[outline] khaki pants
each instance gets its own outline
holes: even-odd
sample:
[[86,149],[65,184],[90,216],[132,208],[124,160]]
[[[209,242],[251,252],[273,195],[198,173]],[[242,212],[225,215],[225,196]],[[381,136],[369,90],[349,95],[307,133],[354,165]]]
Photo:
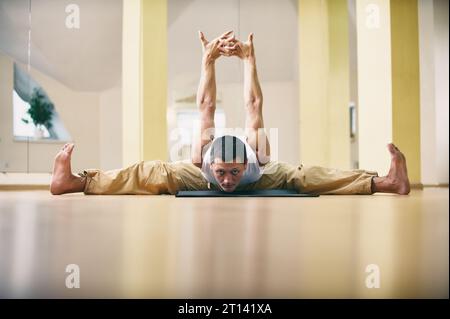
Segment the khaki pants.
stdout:
[[[200,169],[191,163],[183,162],[176,162],[148,161],[138,163],[126,168],[108,171],[104,172],[96,169],[85,170],[80,176],[86,177],[85,194],[174,194],[179,190],[218,190],[217,186],[208,183],[203,177]],[[302,165],[297,166],[281,162],[271,162],[266,165],[266,171],[257,182],[240,186],[235,190],[278,189],[293,189],[304,193],[327,194],[372,194],[371,183],[373,177],[379,175],[375,172],[370,172],[362,170],[354,170],[344,171],[314,166],[307,167]]]

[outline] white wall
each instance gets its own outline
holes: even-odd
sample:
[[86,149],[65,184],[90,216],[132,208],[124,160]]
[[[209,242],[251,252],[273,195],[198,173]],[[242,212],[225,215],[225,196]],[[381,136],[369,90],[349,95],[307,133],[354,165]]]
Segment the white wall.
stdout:
[[[358,141],[359,159],[359,168],[376,171],[381,175],[387,174],[390,164],[390,157],[386,148],[387,143],[392,142],[392,93],[391,70],[391,48],[390,25],[390,4],[388,0],[361,0],[356,2],[357,30],[358,110],[359,137]],[[379,22],[378,27],[373,28],[367,11],[370,6],[374,6],[375,10],[379,9]]]
[[[272,160],[278,160],[293,163],[299,163],[299,154],[298,145],[299,131],[297,122],[294,120],[298,118],[297,98],[298,86],[294,81],[287,81],[283,82],[279,81],[266,81],[261,83],[264,96],[263,116],[267,134],[271,133],[270,129],[277,128],[278,140],[278,145],[275,145],[274,140],[271,140],[271,148]],[[233,84],[223,85],[221,91],[221,104],[224,108],[226,113],[227,127],[244,127],[245,123],[245,113],[242,92],[242,83],[235,83]],[[231,105],[234,107],[235,112],[230,112],[228,106]]]
[[448,184],[449,132],[448,112],[449,106],[449,98],[448,87],[449,83],[448,62],[448,1],[436,0],[419,0],[419,29],[421,100],[421,161],[422,183],[427,185]]
[[141,37],[141,0],[131,0],[123,2],[122,58],[122,101],[123,105],[122,122],[123,133],[122,142],[123,147],[122,162],[125,165],[130,165],[138,161],[143,157],[141,135],[142,127],[135,124],[140,122],[141,113],[140,98],[141,86],[139,82],[140,77],[141,53],[140,47],[141,43],[140,37]]
[[121,100],[122,94],[121,87],[116,87],[99,93],[99,137],[100,167],[104,170],[116,169],[122,167],[122,107]]
[[433,22],[434,18],[433,7],[433,1],[425,0],[418,1],[419,35],[420,78],[420,92],[421,124],[421,180],[423,184],[438,184],[438,177],[435,163],[437,150],[436,145],[436,119],[434,72],[435,67],[434,62],[434,27]]
[[448,21],[449,5],[448,0],[434,0],[434,21],[435,35],[434,42],[435,56],[435,92],[436,114],[436,130],[437,140],[436,145],[438,150],[437,159],[438,183],[449,183],[449,19]]
[[[350,101],[354,103],[355,107],[356,113],[358,113],[358,107],[357,103],[358,99],[358,90],[357,86],[358,80],[357,57],[357,43],[356,20],[356,0],[348,0],[348,7],[349,39],[349,87]],[[351,138],[350,147],[350,152],[351,168],[359,168],[358,133],[358,122],[356,117],[356,132],[355,137]]]

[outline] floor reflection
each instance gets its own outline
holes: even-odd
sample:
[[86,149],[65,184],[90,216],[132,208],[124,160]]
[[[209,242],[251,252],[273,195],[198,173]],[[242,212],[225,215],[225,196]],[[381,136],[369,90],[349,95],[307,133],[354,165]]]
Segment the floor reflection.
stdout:
[[[170,196],[92,196],[74,195],[53,197],[44,192],[30,192],[25,196],[19,192],[0,192],[0,297],[64,297],[189,298],[389,298],[448,297],[448,192],[444,189],[415,191],[410,197],[390,196],[323,196],[319,198],[289,199],[272,198],[190,199],[176,199]],[[67,289],[65,284],[67,264],[76,264],[80,266],[81,289]],[[367,265],[376,265],[380,272],[380,288],[370,289],[366,284],[368,276]]]

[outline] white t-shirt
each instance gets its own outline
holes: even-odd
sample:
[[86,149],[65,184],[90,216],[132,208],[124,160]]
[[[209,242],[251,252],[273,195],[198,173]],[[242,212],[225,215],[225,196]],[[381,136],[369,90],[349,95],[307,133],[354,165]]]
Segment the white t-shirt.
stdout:
[[[250,184],[259,180],[263,173],[263,167],[260,167],[257,157],[254,151],[251,146],[247,142],[245,137],[235,136],[238,138],[244,143],[246,147],[247,159],[247,167],[238,185]],[[202,174],[208,182],[218,185],[218,184],[213,174],[210,163],[211,163],[211,145],[205,153],[202,164]],[[212,145],[217,138],[220,138],[220,136],[215,138],[211,144]]]

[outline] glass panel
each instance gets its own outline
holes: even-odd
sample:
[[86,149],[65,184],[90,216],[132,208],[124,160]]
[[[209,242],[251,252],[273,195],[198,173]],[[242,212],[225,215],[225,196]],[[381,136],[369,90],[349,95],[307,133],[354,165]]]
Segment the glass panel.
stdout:
[[[24,115],[24,111],[27,107],[15,91],[16,84],[18,79],[15,76],[15,64],[22,64],[25,75],[27,73],[29,29],[30,29],[29,21],[30,5],[29,0],[4,0],[0,2],[0,172],[25,172],[29,171],[29,150],[26,136],[23,142],[18,143],[14,140],[14,130],[16,129],[24,133],[26,125],[20,121],[19,117]],[[28,86],[24,83],[22,95],[28,95]]]
[[[28,132],[32,131],[33,136],[29,138],[29,166],[31,172],[51,172],[55,155],[66,142],[72,142],[76,144],[72,159],[72,169],[74,173],[89,167],[107,169],[121,167],[121,143],[116,141],[121,141],[121,76],[122,0],[80,0],[75,2],[40,0],[32,0],[31,65],[30,69],[31,93],[31,105],[44,122],[51,124],[32,125]],[[50,119],[43,116],[46,112],[50,114]],[[35,126],[42,127],[42,131],[33,128]]]

